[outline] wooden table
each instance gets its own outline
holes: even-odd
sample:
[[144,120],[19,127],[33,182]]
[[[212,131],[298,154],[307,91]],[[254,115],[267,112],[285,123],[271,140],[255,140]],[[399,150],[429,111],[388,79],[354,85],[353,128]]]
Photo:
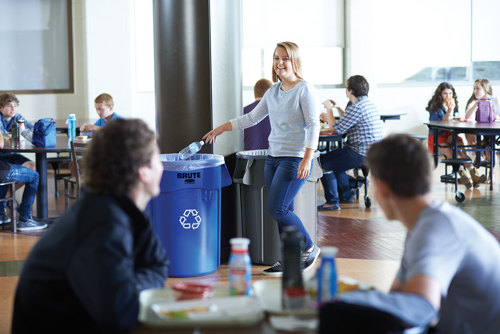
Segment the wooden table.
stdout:
[[[473,151],[486,151],[491,152],[490,166],[490,180],[492,181],[493,174],[493,167],[495,164],[495,151],[496,137],[500,135],[500,122],[486,123],[467,122],[455,121],[431,121],[424,123],[428,126],[429,130],[441,130],[450,131],[452,134],[452,157],[450,158],[456,159],[459,148],[457,144],[457,138],[459,133],[467,133],[474,134],[478,137],[477,146]],[[433,143],[434,151],[434,163],[436,167],[438,163],[438,136],[435,134]],[[487,148],[481,148],[481,142],[480,137],[483,136],[493,138],[491,147]],[[490,184],[490,190],[493,190],[493,182],[491,181]]]
[[10,141],[4,139],[4,148],[0,150],[0,152],[13,152],[21,154],[28,153],[35,153],[35,157],[36,169],[39,174],[39,183],[37,193],[37,210],[36,217],[39,219],[48,219],[48,203],[47,180],[47,153],[52,153],[69,152],[71,151],[68,140],[67,135],[57,135],[57,145],[54,147],[35,147],[30,143],[26,141],[20,141],[20,147],[16,148],[11,147]]

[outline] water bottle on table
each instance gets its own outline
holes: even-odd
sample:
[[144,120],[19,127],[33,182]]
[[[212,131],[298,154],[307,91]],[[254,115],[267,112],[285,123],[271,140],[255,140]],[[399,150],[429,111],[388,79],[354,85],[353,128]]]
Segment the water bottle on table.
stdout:
[[75,114],[69,114],[68,117],[67,121],[68,129],[68,140],[69,142],[76,139],[76,118]]
[[200,150],[204,144],[204,141],[200,141],[198,142],[194,142],[192,143],[188,146],[182,149],[179,153],[179,158],[182,160],[188,159],[189,158],[195,154],[200,151]]
[[282,242],[282,258],[283,264],[282,287],[282,305],[283,309],[300,309],[307,308],[308,304],[308,299],[303,280],[302,273],[302,266],[301,255],[304,245],[303,237],[301,233],[297,231],[294,227],[286,226],[281,236]]
[[249,239],[245,238],[230,238],[231,249],[231,253],[229,261],[229,279],[230,295],[249,295],[251,286],[251,263],[248,250]]
[[318,281],[317,293],[318,303],[328,302],[334,298],[337,291],[337,276],[335,264],[335,257],[338,251],[337,247],[322,247],[321,260],[321,264],[317,273],[317,283]]

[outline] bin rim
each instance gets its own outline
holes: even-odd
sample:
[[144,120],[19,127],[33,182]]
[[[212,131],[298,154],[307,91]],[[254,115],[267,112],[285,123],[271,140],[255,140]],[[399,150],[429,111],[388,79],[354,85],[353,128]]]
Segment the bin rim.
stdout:
[[237,158],[250,159],[266,159],[268,155],[268,150],[266,149],[262,149],[258,150],[251,150],[241,151],[236,153]]
[[196,154],[185,160],[180,159],[180,154],[176,153],[171,153],[169,154],[160,154],[160,159],[163,165],[164,170],[171,171],[185,171],[198,170],[200,169],[217,167],[226,163],[222,155],[214,154]]

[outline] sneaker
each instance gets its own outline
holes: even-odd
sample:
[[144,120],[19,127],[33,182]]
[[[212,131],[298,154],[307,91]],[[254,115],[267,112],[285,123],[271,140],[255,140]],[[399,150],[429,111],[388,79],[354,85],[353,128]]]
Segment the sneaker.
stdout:
[[26,220],[20,220],[17,225],[17,229],[21,231],[26,231],[39,230],[47,228],[47,224],[39,222],[30,217]]
[[0,225],[6,225],[11,223],[11,219],[7,214],[5,210],[4,211],[1,215],[0,213]]
[[302,260],[304,264],[303,267],[303,271],[305,272],[311,269],[319,256],[320,252],[320,248],[316,245],[314,245],[313,251],[309,252],[303,252],[302,255]]
[[266,275],[279,277],[282,276],[283,270],[283,264],[280,262],[282,261],[277,261],[277,262],[270,267],[270,268],[263,270],[262,274]]

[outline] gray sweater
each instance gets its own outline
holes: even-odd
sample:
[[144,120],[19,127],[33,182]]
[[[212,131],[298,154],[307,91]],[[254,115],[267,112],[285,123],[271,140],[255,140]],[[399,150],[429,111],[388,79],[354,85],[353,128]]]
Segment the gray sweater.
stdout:
[[287,91],[281,91],[282,83],[280,82],[276,83],[267,91],[262,99],[252,112],[231,120],[233,130],[248,128],[258,123],[268,115],[271,126],[271,132],[269,136],[269,155],[276,157],[303,157],[306,148],[317,149],[320,128],[319,117],[319,104],[316,90],[313,86],[302,80],[293,88]]

